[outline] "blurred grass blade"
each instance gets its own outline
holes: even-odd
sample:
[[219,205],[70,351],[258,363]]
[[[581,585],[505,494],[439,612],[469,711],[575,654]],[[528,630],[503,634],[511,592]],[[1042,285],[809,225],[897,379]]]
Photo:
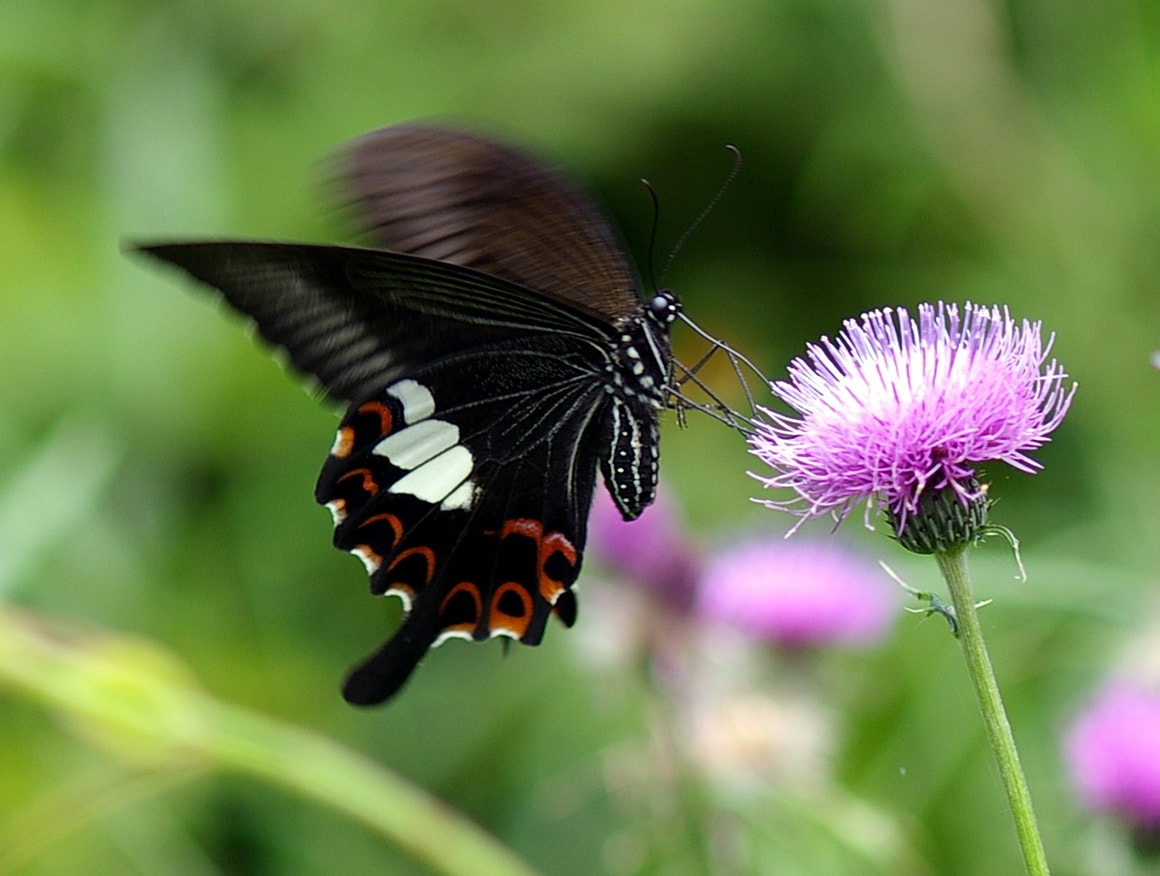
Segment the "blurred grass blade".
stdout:
[[12,474],[0,488],[0,598],[8,596],[38,557],[71,534],[74,529],[97,510],[100,499],[118,464],[120,453],[115,441],[98,419],[86,413],[75,412],[62,420],[19,470]]
[[247,775],[328,806],[358,820],[434,870],[452,876],[530,876],[532,870],[478,826],[425,791],[370,760],[306,729],[216,699],[201,690],[186,668],[169,653],[147,641],[86,630],[28,613],[0,609],[0,686],[7,685],[54,710],[83,738],[104,748],[134,768],[160,778],[167,772],[193,776],[201,768],[215,768]]

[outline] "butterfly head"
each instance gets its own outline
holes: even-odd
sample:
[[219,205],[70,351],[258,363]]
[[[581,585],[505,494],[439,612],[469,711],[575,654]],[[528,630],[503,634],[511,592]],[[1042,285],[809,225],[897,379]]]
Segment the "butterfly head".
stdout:
[[657,323],[663,326],[671,325],[680,314],[682,309],[679,299],[671,290],[663,289],[657,291],[647,306],[647,311],[650,317]]

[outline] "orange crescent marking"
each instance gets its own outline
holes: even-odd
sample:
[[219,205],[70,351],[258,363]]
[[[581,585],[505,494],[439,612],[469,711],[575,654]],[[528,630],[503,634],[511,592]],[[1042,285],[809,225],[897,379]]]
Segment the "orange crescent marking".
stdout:
[[361,476],[363,480],[362,485],[362,489],[371,495],[376,495],[379,490],[378,484],[374,481],[372,472],[367,468],[358,468],[350,471],[339,477],[337,482],[341,482],[349,478],[357,476]]
[[[522,638],[531,622],[533,608],[531,595],[526,589],[515,582],[510,581],[500,585],[492,596],[489,617],[489,628],[494,629],[503,629],[509,631],[518,638]],[[524,610],[522,616],[514,616],[502,611],[498,606],[503,595],[512,591],[517,594],[523,605]]]
[[501,538],[505,537],[511,534],[519,534],[539,541],[543,532],[542,524],[537,520],[525,518],[513,518],[505,521],[501,531]]
[[542,556],[544,561],[553,553],[561,553],[568,563],[574,567],[577,561],[577,553],[576,549],[563,533],[553,531],[547,534],[544,538],[542,544]]
[[363,414],[377,414],[380,420],[380,436],[388,436],[393,430],[393,415],[389,407],[385,403],[370,401],[359,406],[356,413]]
[[448,604],[455,595],[462,591],[467,592],[475,603],[475,619],[470,622],[454,624],[443,627],[444,630],[451,630],[469,632],[473,632],[482,613],[482,599],[478,587],[472,582],[465,581],[457,584],[449,591],[440,604],[440,615],[444,612]]
[[563,581],[550,577],[545,570],[546,564],[554,554],[560,554],[574,570],[578,560],[578,553],[575,547],[563,533],[556,531],[545,533],[541,521],[529,518],[512,518],[504,522],[500,533],[501,539],[511,535],[518,535],[534,539],[537,549],[537,567],[536,572],[540,593],[550,604],[554,604],[566,587]]
[[426,562],[426,573],[424,577],[424,584],[430,584],[435,570],[436,560],[434,551],[430,547],[420,545],[411,547],[399,553],[388,566],[388,571],[393,570],[401,561],[410,556],[417,555],[421,556]]
[[381,513],[372,516],[360,523],[358,528],[362,528],[381,521],[387,521],[390,525],[393,531],[394,535],[392,546],[397,545],[401,539],[403,534],[403,525],[400,519],[396,515],[388,513]]
[[563,581],[553,578],[545,572],[546,565],[551,556],[559,553],[574,570],[577,563],[577,551],[570,541],[560,532],[553,531],[546,534],[538,546],[538,579],[541,594],[552,606],[567,587]]

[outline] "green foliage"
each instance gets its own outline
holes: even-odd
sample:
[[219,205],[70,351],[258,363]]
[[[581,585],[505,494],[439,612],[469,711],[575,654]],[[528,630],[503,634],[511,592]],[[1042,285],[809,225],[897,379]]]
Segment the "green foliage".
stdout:
[[[1018,856],[955,644],[941,621],[905,618],[882,651],[820,657],[807,681],[837,725],[834,766],[805,786],[762,774],[739,790],[685,757],[671,690],[630,664],[597,665],[578,642],[625,619],[602,612],[596,567],[581,579],[579,630],[553,629],[539,650],[451,644],[431,655],[402,699],[379,712],[352,711],[337,696],[338,675],[396,622],[397,606],[368,600],[360,564],[331,550],[328,515],[310,497],[335,422],[208,301],[120,253],[124,240],[199,235],[342,241],[345,232],[317,184],[326,151],[352,135],[393,121],[430,116],[470,117],[523,137],[593,181],[643,263],[650,205],[636,180],[647,175],[662,198],[659,260],[728,172],[730,142],[746,159],[741,176],[665,277],[701,324],[745,351],[775,377],[804,343],[868,308],[938,299],[1003,303],[1058,334],[1054,352],[1082,385],[1035,478],[992,470],[993,519],[1018,533],[1030,579],[1022,584],[996,546],[972,564],[987,633],[1056,873],[1144,873],[1120,835],[1077,811],[1060,761],[1059,734],[1088,691],[1156,621],[1159,374],[1148,362],[1160,341],[1160,102],[1160,16],[1146,3],[807,0],[541,3],[116,0],[4,0],[0,20],[0,597],[54,624],[61,618],[149,645],[149,665],[179,691],[195,676],[215,709],[229,703],[332,740],[447,800],[544,873],[988,874],[1013,871]],[[426,872],[404,851],[314,800],[237,774],[221,753],[161,773],[139,728],[77,726],[82,689],[47,706],[10,677],[0,696],[0,832],[62,810],[74,821],[10,873],[264,874]],[[697,421],[665,432],[664,477],[706,542],[787,523],[751,505],[750,461],[735,434]],[[905,557],[880,534],[862,541],[918,588],[938,587],[934,565]],[[776,661],[754,684],[775,701],[789,668]],[[682,648],[686,631],[652,606],[657,624]],[[677,334],[678,356],[697,358],[689,336]],[[857,514],[841,535],[861,539]]]

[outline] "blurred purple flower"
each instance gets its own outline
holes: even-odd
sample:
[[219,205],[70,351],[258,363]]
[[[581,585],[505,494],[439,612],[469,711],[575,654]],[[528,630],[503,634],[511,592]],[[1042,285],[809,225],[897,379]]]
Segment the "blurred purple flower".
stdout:
[[881,638],[887,632],[896,611],[891,589],[875,568],[856,554],[830,542],[790,541],[779,538],[741,543],[712,557],[707,563],[698,592],[698,611],[703,617],[728,624],[752,636],[794,647],[830,644],[869,645]]
[[1043,445],[1064,417],[1076,388],[1065,386],[1067,375],[1054,359],[1046,361],[1054,336],[1042,341],[1040,322],[1016,324],[1006,308],[964,305],[920,304],[916,321],[904,308],[876,310],[846,321],[838,337],[807,346],[807,358],[797,358],[789,365],[789,380],[772,384],[773,393],[799,413],[801,418],[761,409],[768,421],[758,424],[751,451],[776,471],[772,477],[758,477],[766,487],[793,489],[795,498],[765,504],[808,518],[832,513],[840,518],[862,499],[881,502],[902,529],[908,516],[914,514],[925,491],[951,490],[964,505],[982,494],[974,479],[975,464],[998,459],[1031,474],[1041,466],[1025,453]]
[[1086,806],[1095,811],[1114,813],[1126,818],[1134,827],[1149,830],[1160,830],[1160,694],[1122,680],[1113,682],[1100,692],[1070,727],[1065,740],[1065,752],[1074,782]]
[[588,534],[590,549],[604,563],[634,583],[662,598],[674,610],[684,612],[691,608],[701,565],[700,556],[667,493],[659,490],[656,500],[635,521],[625,521],[610,496],[603,490],[598,490],[591,512]]

